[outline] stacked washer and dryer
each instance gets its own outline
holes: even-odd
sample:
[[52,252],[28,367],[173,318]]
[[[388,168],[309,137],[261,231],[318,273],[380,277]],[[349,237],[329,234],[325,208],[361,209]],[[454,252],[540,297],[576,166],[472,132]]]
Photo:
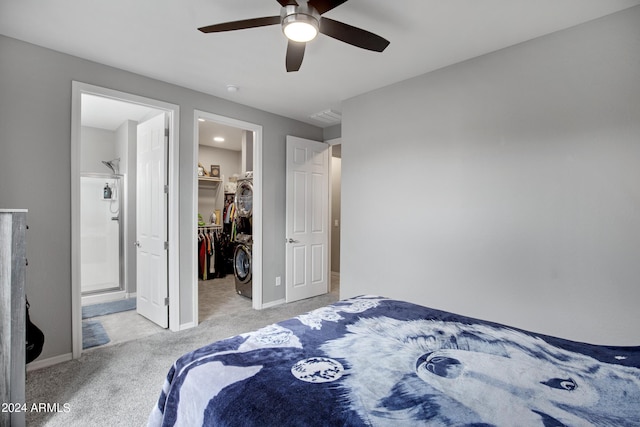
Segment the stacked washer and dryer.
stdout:
[[237,185],[234,203],[236,211],[235,220],[236,234],[233,261],[236,289],[237,293],[248,298],[252,298],[252,229],[253,195],[253,179],[252,172],[246,172],[244,178],[237,179]]

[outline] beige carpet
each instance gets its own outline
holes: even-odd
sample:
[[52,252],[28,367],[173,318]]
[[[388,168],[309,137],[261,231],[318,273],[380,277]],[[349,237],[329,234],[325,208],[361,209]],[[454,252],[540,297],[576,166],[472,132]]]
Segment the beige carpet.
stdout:
[[331,293],[317,297],[258,311],[253,310],[248,299],[241,300],[231,299],[224,310],[223,304],[210,313],[208,318],[195,328],[180,332],[172,332],[165,330],[140,339],[95,348],[85,352],[81,358],[27,373],[26,398],[28,405],[35,403],[48,403],[50,408],[59,408],[60,411],[28,412],[26,418],[28,426],[68,427],[81,426],[145,426],[150,411],[157,401],[166,375],[173,362],[183,354],[211,342],[256,329],[298,315],[334,302],[338,299],[339,277],[334,275]]
[[[251,308],[251,300],[236,293],[235,288],[235,280],[232,274],[225,277],[206,281],[199,280],[198,284],[199,290],[199,324],[222,312],[233,312]],[[145,318],[139,315],[134,310],[95,317],[91,319],[101,323],[111,341],[104,345],[112,345],[142,338],[161,332],[162,328]],[[96,348],[85,350],[91,351]]]
[[245,297],[237,294],[235,287],[235,279],[233,275],[227,275],[226,277],[205,281],[199,281],[198,285],[199,289],[198,309],[199,311],[199,322],[205,321],[211,318],[221,311],[233,312],[239,310],[251,309],[252,305],[251,299]]

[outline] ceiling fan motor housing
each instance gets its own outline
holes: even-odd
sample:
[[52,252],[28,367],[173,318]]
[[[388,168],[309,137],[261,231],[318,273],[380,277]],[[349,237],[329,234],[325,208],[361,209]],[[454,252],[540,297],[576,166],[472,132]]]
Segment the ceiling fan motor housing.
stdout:
[[[320,15],[317,10],[310,5],[306,4],[301,6],[289,5],[282,8],[281,14],[283,31],[287,37],[295,41],[305,42],[313,39],[319,30],[320,20]],[[309,25],[316,31],[310,38],[301,40],[295,40],[287,29],[287,27],[296,25]]]

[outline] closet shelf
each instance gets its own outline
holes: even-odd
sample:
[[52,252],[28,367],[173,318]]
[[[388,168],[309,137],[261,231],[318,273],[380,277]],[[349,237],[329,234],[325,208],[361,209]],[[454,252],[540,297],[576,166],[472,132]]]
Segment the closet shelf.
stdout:
[[198,177],[198,181],[200,182],[207,183],[218,183],[222,182],[222,180],[221,178],[209,177],[203,176],[205,177]]
[[220,190],[222,180],[221,178],[205,177],[198,177],[198,188],[204,190],[208,192],[210,191],[214,191],[216,196]]

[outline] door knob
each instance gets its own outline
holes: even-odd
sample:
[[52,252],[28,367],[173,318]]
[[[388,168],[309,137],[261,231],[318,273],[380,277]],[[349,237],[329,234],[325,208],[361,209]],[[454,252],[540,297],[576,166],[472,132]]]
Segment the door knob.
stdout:
[[141,247],[141,245],[139,241],[135,241],[134,243],[134,247],[135,246],[139,248]]
[[299,241],[297,240],[295,240],[291,238],[290,238],[286,241],[289,243],[299,243]]

